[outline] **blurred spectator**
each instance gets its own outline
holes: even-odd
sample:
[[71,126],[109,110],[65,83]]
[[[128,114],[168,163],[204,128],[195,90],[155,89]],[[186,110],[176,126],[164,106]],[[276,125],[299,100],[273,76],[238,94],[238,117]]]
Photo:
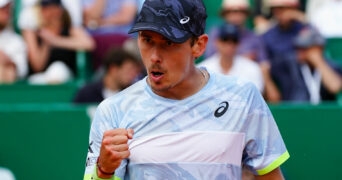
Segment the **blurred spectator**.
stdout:
[[324,57],[323,52],[325,43],[325,39],[318,31],[318,30],[311,27],[306,27],[301,30],[294,40],[294,45],[296,48],[296,55],[288,54],[279,59],[272,70],[272,73],[277,81],[282,92],[283,101],[300,102],[309,102],[316,105],[322,101],[331,100],[335,100],[337,94],[342,88],[342,70],[330,60]]
[[127,33],[135,19],[139,6],[137,0],[81,0],[82,4],[83,14],[83,19],[84,25],[90,33],[95,41],[96,45],[96,49],[92,52],[93,66],[94,71],[98,70],[98,69],[103,63],[103,56],[107,51],[113,47],[121,47],[124,41],[131,37],[128,33]]
[[342,0],[308,0],[307,5],[307,17],[308,21],[318,29],[322,34],[325,38],[338,37],[342,37],[342,26],[341,22],[342,18]]
[[125,50],[121,48],[114,48],[107,52],[104,63],[104,70],[105,72],[103,77],[97,81],[91,83],[86,85],[80,89],[74,98],[74,103],[99,103],[103,100],[115,94],[124,89],[136,81],[139,77],[142,71],[142,66],[141,61],[137,59],[134,55]]
[[60,0],[41,0],[37,6],[27,9],[27,8],[20,14],[19,21],[19,26],[22,31],[22,34],[27,44],[30,69],[29,73],[30,75],[29,82],[42,84],[51,83],[62,83],[72,79],[73,75],[76,75],[76,50],[92,50],[94,47],[94,43],[92,39],[82,27],[76,27],[71,24],[71,20],[68,12],[62,5]]
[[[271,67],[272,72],[275,68],[274,66],[279,63],[279,59],[288,54],[295,54],[295,49],[293,45],[293,40],[302,28],[306,26],[304,13],[298,9],[299,5],[298,0],[268,0],[268,7],[271,7],[272,19],[275,21],[271,28],[265,32],[262,36]],[[277,83],[275,79],[272,73],[272,79]],[[283,97],[279,99],[284,99]]]
[[[265,99],[269,102],[277,102],[281,99],[278,91],[270,76],[270,67],[268,59],[262,39],[251,30],[247,29],[246,24],[248,16],[251,14],[251,9],[248,0],[223,0],[222,4],[221,15],[225,22],[232,24],[238,27],[239,35],[240,39],[237,50],[237,54],[247,57],[249,59],[256,61],[260,66],[263,74],[263,78],[265,83],[265,89],[264,93]],[[216,46],[213,45],[217,38],[216,37],[218,33],[218,29],[214,28],[210,34],[209,42],[207,47],[206,56],[209,56],[216,52]]]
[[[258,34],[262,34],[268,30],[273,24],[274,22],[272,18],[272,13],[270,12],[269,1],[273,1],[271,0],[254,0],[253,3],[253,13],[254,31]],[[307,0],[298,0],[297,3],[298,4],[297,6],[300,11],[305,12],[306,8],[306,4]]]
[[[250,13],[250,9],[249,5],[248,0],[223,0],[222,4],[222,8],[220,14],[224,21],[228,23],[232,24],[238,27],[240,36],[240,42],[237,51],[238,54],[243,55],[249,58],[258,62],[267,61],[266,53],[264,48],[263,43],[260,38],[251,31],[247,29],[246,24],[247,19]],[[210,33],[209,43],[206,52],[206,57],[213,55],[216,51],[215,46],[212,46],[218,33],[218,28],[214,28]]]
[[138,5],[137,0],[81,0],[83,9],[83,17],[84,23],[87,28],[91,34],[126,34],[131,26],[135,18],[138,9]]
[[[79,27],[82,26],[82,9],[80,0],[61,0],[62,3],[64,8],[69,12],[72,22],[73,26]],[[31,8],[37,4],[41,0],[21,0],[21,9],[25,11],[26,8],[30,9]]]
[[282,56],[287,53],[293,53],[295,50],[293,44],[293,40],[302,28],[306,26],[304,22],[304,14],[298,10],[298,0],[269,0],[268,4],[271,9],[273,17],[277,23],[272,27],[262,36],[264,40],[265,46],[268,53],[269,60],[272,62],[277,58]]
[[26,46],[21,36],[17,35],[10,26],[11,14],[12,0],[0,0],[0,83],[12,83],[19,79],[26,77],[27,71]]
[[221,73],[223,74],[236,76],[251,82],[258,88],[262,93],[264,88],[264,84],[261,70],[257,63],[243,56],[235,54],[239,44],[240,38],[238,28],[232,24],[224,23],[219,27],[218,31],[218,35],[216,39],[215,45],[218,52],[198,64],[198,66],[204,66],[209,70],[215,72]]

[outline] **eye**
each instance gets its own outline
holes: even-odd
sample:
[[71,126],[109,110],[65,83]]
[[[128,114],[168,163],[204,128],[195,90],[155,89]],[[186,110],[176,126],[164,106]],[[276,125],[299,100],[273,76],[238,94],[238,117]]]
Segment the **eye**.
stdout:
[[171,46],[175,43],[170,40],[167,40],[166,43],[167,46]]
[[147,43],[151,43],[152,39],[149,37],[145,37],[144,36],[143,41]]

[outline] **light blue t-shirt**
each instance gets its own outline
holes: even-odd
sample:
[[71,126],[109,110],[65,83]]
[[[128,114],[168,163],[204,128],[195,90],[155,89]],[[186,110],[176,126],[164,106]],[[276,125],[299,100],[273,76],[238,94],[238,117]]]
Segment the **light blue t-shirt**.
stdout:
[[149,179],[154,180],[167,179],[205,180],[209,179],[226,180],[241,180],[241,168],[243,164],[250,168],[254,174],[264,175],[279,166],[290,157],[271,113],[260,93],[253,84],[245,82],[237,78],[214,73],[210,73],[210,78],[205,87],[195,94],[183,100],[174,100],[161,97],[153,93],[145,78],[118,94],[105,100],[99,105],[92,124],[90,135],[90,144],[85,175],[85,179],[95,172],[96,160],[98,156],[104,131],[117,128],[130,128],[134,129],[133,139],[129,141],[130,157],[122,162],[120,167],[115,171],[115,177],[121,179]]

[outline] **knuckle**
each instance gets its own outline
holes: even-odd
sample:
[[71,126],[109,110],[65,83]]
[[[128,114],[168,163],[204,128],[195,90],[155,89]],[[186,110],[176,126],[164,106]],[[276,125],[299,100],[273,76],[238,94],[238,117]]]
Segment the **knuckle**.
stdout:
[[109,131],[105,131],[103,134],[103,138],[104,137],[110,136],[111,132],[112,131],[107,130]]
[[105,145],[110,145],[111,144],[111,140],[109,138],[105,138],[102,140],[102,144]]

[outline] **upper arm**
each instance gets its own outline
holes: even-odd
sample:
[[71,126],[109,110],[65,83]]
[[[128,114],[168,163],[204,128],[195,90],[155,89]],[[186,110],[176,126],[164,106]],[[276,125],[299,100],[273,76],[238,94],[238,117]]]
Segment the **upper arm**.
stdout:
[[23,38],[27,46],[27,52],[30,60],[31,59],[36,59],[34,58],[39,52],[39,48],[38,44],[36,40],[37,38],[37,36],[34,30],[23,30],[22,33]]

